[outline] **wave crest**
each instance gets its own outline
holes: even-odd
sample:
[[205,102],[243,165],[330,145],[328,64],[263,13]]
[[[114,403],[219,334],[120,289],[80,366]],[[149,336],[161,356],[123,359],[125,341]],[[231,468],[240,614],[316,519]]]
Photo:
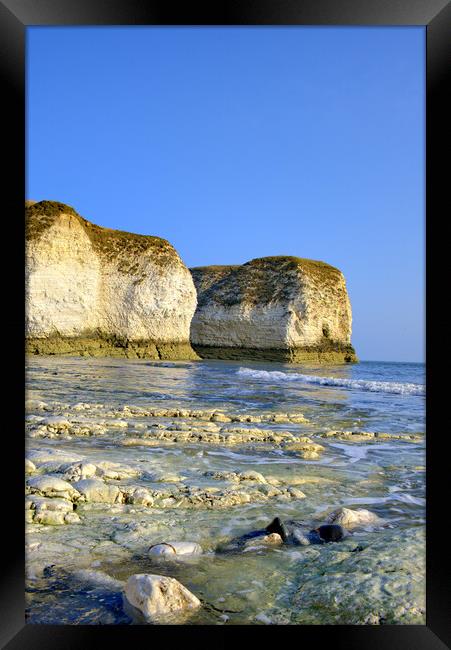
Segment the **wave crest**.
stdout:
[[344,379],[340,378],[315,376],[298,373],[287,373],[279,371],[274,371],[256,370],[242,367],[238,369],[237,374],[257,380],[278,382],[281,381],[298,381],[302,383],[313,384],[327,386],[334,386],[365,391],[409,395],[425,395],[425,386],[420,384],[377,381]]

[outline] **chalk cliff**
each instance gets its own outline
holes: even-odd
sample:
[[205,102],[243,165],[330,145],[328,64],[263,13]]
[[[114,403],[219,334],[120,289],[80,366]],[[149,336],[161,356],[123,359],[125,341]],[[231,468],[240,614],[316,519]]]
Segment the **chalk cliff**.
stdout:
[[198,294],[198,305],[191,326],[191,342],[194,348],[202,357],[231,359],[250,358],[297,362],[303,361],[322,362],[350,362],[358,360],[350,341],[352,317],[350,303],[343,274],[337,269],[322,262],[292,257],[268,257],[253,260],[241,266],[210,266],[190,269]]
[[26,348],[28,352],[50,354],[56,353],[177,359],[198,358],[189,344],[190,323],[196,307],[196,293],[191,275],[174,248],[166,240],[156,237],[133,234],[100,227],[81,217],[73,208],[61,203],[50,201],[32,202],[26,203]]

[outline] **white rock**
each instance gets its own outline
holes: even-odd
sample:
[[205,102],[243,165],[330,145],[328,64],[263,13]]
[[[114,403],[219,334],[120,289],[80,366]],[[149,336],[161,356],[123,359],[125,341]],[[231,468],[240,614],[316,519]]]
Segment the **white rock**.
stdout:
[[134,505],[153,506],[154,500],[152,496],[147,489],[139,487],[132,489],[129,493],[127,490],[127,503]]
[[116,419],[109,421],[108,426],[111,428],[122,428],[124,429],[128,427],[128,422],[123,420]]
[[121,493],[118,487],[113,485],[108,485],[101,480],[93,478],[88,479],[83,479],[77,482],[77,489],[84,497],[87,502],[102,503],[115,503],[121,501]]
[[63,478],[68,481],[79,481],[80,479],[89,478],[93,477],[96,473],[97,469],[95,465],[91,463],[80,462],[78,463],[74,463],[62,468],[63,470]]
[[46,409],[48,405],[44,402],[39,400],[29,399],[25,401],[25,408],[27,411],[36,410],[40,411]]
[[153,556],[198,555],[202,553],[202,549],[200,545],[194,542],[166,542],[155,545],[149,548],[149,555]]
[[72,524],[79,523],[81,520],[78,514],[74,512],[70,512],[65,515],[64,520],[66,524]]
[[97,464],[97,473],[104,478],[116,480],[120,480],[126,478],[135,477],[139,475],[140,471],[132,467],[118,463],[110,462],[106,461],[102,461]]
[[65,463],[69,464],[84,460],[83,458],[76,454],[68,453],[58,449],[49,448],[49,449],[30,450],[27,454],[27,456],[35,465],[39,467],[43,464],[49,462],[58,462],[61,464]]
[[65,499],[57,498],[50,498],[34,495],[28,495],[25,500],[25,504],[27,516],[26,519],[29,523],[36,523],[48,525],[61,525],[80,522],[80,518],[73,510],[73,503]]
[[45,511],[36,512],[33,518],[33,523],[37,523],[45,525],[64,525],[65,521],[65,513],[57,511],[43,510]]
[[125,596],[128,602],[142,613],[147,620],[154,621],[163,620],[169,615],[193,611],[202,605],[200,600],[185,587],[174,578],[152,574],[137,574],[131,576],[127,581],[125,588]]
[[278,533],[271,533],[271,534],[259,536],[248,540],[244,543],[244,550],[248,551],[259,548],[269,546],[277,546],[282,545],[283,541],[281,537]]
[[287,489],[287,491],[293,499],[294,498],[298,499],[302,499],[306,498],[306,496],[304,492],[303,492],[299,489],[295,487],[289,486]]
[[69,421],[65,418],[61,416],[50,416],[43,419],[41,423],[46,426],[61,429],[68,429],[71,425]]
[[51,498],[34,495],[28,495],[25,500],[26,507],[39,511],[50,510],[48,511],[72,512],[74,507],[72,502],[66,499],[60,498]]
[[338,524],[344,527],[350,528],[355,526],[382,523],[382,520],[377,515],[366,509],[361,509],[353,510],[343,507],[334,511],[328,515],[327,520],[328,523]]
[[263,484],[267,482],[264,476],[261,474],[255,471],[250,471],[246,472],[242,472],[238,474],[240,480],[253,481]]
[[75,500],[80,497],[80,493],[69,483],[61,479],[46,475],[29,478],[27,481],[27,485],[29,493],[50,497],[57,497],[70,500]]
[[33,523],[37,523],[47,525],[59,525],[79,523],[81,518],[74,512],[65,513],[65,512],[50,510],[43,510],[41,511],[37,511],[33,519]]
[[307,451],[303,451],[299,452],[299,455],[302,459],[307,460],[314,460],[319,458],[320,456],[318,452],[314,451],[306,450]]
[[231,418],[228,416],[224,414],[219,412],[215,412],[211,417],[211,421],[214,422],[230,422]]
[[265,624],[268,625],[272,624],[272,622],[270,618],[264,613],[261,613],[255,616],[255,620],[256,620]]
[[36,467],[34,463],[30,460],[27,458],[25,458],[25,473],[32,473],[36,471]]

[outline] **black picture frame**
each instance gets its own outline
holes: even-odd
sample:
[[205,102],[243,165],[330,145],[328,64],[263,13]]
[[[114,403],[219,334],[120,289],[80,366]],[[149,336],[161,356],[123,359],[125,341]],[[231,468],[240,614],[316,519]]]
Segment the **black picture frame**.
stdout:
[[[235,643],[257,646],[287,643],[286,634],[296,643],[354,650],[365,648],[436,650],[451,647],[450,553],[445,531],[448,507],[446,492],[449,474],[449,457],[443,451],[443,436],[447,435],[446,400],[441,381],[431,370],[446,364],[447,322],[439,322],[433,330],[433,314],[438,312],[438,300],[434,303],[433,288],[447,277],[448,247],[440,217],[446,217],[446,154],[450,150],[446,137],[446,117],[450,114],[446,83],[447,63],[451,62],[451,4],[446,0],[297,0],[224,2],[202,7],[187,3],[180,7],[170,2],[138,0],[0,0],[0,59],[4,116],[3,127],[6,167],[4,174],[3,257],[9,259],[4,270],[3,299],[6,308],[2,320],[7,327],[4,350],[8,354],[5,369],[8,391],[4,406],[3,435],[7,436],[8,444],[3,460],[8,473],[4,523],[0,602],[0,644],[9,650],[35,648],[58,649],[97,647],[101,644],[124,647],[138,643],[177,643],[221,647]],[[24,296],[24,231],[23,222],[25,151],[25,29],[33,25],[132,25],[137,24],[158,25],[421,25],[425,27],[427,61],[426,164],[426,197],[427,385],[427,611],[426,626],[204,626],[53,626],[24,624],[24,526],[22,513],[24,436],[23,431],[23,408],[24,366],[16,351],[23,350]]]

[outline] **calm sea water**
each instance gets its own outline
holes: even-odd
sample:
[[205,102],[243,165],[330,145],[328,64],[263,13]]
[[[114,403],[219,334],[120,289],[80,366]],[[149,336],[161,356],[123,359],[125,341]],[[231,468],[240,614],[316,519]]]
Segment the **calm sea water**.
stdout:
[[[27,373],[27,399],[45,401],[49,411],[76,421],[82,417],[73,407],[80,403],[97,404],[102,410],[90,413],[90,418],[106,423],[106,435],[60,439],[29,437],[26,450],[32,455],[42,452],[75,454],[92,464],[107,461],[183,475],[183,485],[204,485],[206,471],[239,472],[252,470],[287,481],[293,476],[306,478],[304,500],[270,500],[222,509],[162,510],[98,504],[80,509],[82,524],[61,526],[28,525],[28,620],[35,623],[131,623],[118,592],[76,581],[76,568],[102,571],[121,581],[136,572],[160,572],[175,576],[208,604],[188,622],[195,624],[333,623],[373,622],[370,601],[360,620],[348,619],[353,597],[365,593],[363,578],[370,570],[383,573],[385,586],[372,596],[377,617],[386,622],[421,622],[425,611],[422,603],[425,507],[425,365],[413,363],[369,362],[343,366],[293,365],[244,361],[154,362],[143,360],[38,357],[29,359]],[[275,445],[231,447],[198,443],[150,448],[121,446],[123,437],[150,425],[125,416],[127,431],[108,426],[108,414],[120,411],[126,404],[149,408],[218,409],[227,414],[258,415],[302,412],[308,423],[271,425],[274,430],[301,432],[326,447],[318,459],[306,460]],[[294,517],[319,522],[326,512],[341,506],[370,509],[386,521],[384,529],[356,531],[352,543],[368,544],[366,566],[355,565],[353,546],[329,545],[307,569],[302,563],[317,549],[298,550],[291,548],[248,554],[244,573],[242,557],[223,558],[212,553],[217,543],[269,523],[273,516]],[[165,538],[199,542],[208,551],[203,559],[175,566],[151,567],[143,549]],[[321,607],[311,593],[320,575],[333,575],[339,554],[349,580],[347,598],[341,607],[326,602]],[[413,436],[411,441],[393,438],[359,442],[320,437],[326,430],[375,432]],[[399,555],[399,568],[386,570],[388,578],[403,576],[392,596],[388,596],[384,562],[392,562],[390,553]],[[28,418],[32,429],[43,413],[31,408]],[[406,560],[399,551],[399,534],[404,535]],[[411,606],[406,614],[399,611],[408,595]],[[136,483],[146,487],[145,473]],[[421,560],[408,564],[416,553]],[[330,599],[339,597],[332,590]]]

